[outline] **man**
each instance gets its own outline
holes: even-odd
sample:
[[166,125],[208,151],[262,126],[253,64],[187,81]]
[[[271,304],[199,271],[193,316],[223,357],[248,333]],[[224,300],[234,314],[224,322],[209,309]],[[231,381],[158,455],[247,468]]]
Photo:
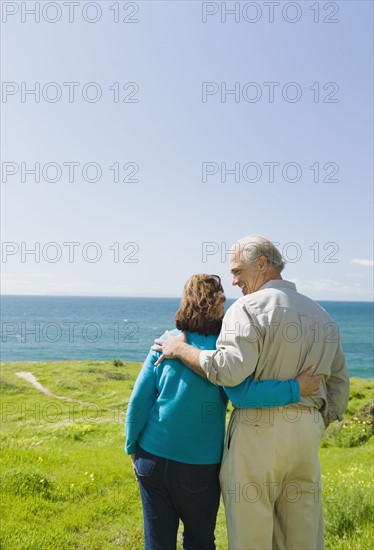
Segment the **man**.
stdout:
[[282,379],[293,378],[312,364],[317,365],[316,374],[323,375],[319,390],[314,396],[302,397],[298,405],[268,409],[234,409],[227,431],[220,477],[225,506],[229,546],[229,550],[318,550],[323,548],[323,525],[318,452],[325,425],[341,417],[348,403],[349,391],[349,379],[336,325],[324,309],[310,299],[298,293],[293,283],[283,280],[281,274],[284,264],[280,253],[270,241],[261,236],[250,236],[238,241],[231,251],[230,266],[234,285],[240,286],[243,294],[227,311],[217,343],[217,349],[213,351],[200,351],[188,345],[178,337],[170,337],[165,341],[156,340],[155,349],[162,352],[159,362],[165,357],[176,357],[197,373],[203,372],[212,383],[224,386],[235,386],[250,375],[259,380],[267,378]]

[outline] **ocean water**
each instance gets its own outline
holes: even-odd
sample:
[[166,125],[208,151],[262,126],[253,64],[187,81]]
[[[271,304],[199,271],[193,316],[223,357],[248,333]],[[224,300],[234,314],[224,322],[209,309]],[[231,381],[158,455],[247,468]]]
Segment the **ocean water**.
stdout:
[[[160,336],[165,330],[174,328],[174,316],[179,304],[179,298],[80,297],[49,296],[1,296],[1,361],[39,361],[75,359],[108,360],[119,358],[125,361],[143,361],[156,337]],[[347,359],[349,375],[364,378],[373,378],[373,302],[347,302],[325,301],[320,303],[329,313],[340,328],[342,343]],[[234,300],[227,300],[227,308]]]

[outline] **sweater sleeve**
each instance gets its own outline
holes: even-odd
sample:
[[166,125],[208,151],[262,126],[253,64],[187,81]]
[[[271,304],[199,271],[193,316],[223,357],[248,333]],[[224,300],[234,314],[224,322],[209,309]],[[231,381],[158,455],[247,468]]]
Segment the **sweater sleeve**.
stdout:
[[156,381],[156,377],[154,364],[160,355],[159,353],[151,350],[148,355],[144,363],[136,381],[128,405],[125,422],[126,434],[125,452],[128,454],[135,454],[137,449],[137,441],[147,422],[149,415],[157,396]]
[[278,406],[283,406],[300,401],[300,388],[297,379],[291,379],[286,381],[272,380],[256,380],[251,377],[247,377],[243,382],[236,386],[232,387],[224,387],[225,392],[235,407],[240,408],[270,408]]

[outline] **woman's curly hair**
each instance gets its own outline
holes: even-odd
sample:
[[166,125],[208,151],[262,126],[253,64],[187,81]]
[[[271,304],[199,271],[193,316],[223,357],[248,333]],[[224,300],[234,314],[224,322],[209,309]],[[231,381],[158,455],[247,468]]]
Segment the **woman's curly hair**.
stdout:
[[179,330],[183,331],[196,332],[204,336],[213,335],[218,335],[221,329],[223,316],[223,308],[222,306],[226,299],[221,283],[218,280],[219,277],[205,274],[194,274],[185,284],[180,306],[175,316],[176,326]]

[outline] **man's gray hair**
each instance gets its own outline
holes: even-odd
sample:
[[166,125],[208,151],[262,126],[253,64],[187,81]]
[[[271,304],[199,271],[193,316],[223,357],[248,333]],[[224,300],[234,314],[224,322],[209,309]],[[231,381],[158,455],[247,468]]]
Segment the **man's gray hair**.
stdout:
[[285,263],[280,252],[271,241],[262,236],[256,235],[250,235],[235,242],[232,248],[240,253],[243,260],[252,265],[255,265],[257,260],[261,256],[265,256],[270,264],[280,273],[285,268]]

